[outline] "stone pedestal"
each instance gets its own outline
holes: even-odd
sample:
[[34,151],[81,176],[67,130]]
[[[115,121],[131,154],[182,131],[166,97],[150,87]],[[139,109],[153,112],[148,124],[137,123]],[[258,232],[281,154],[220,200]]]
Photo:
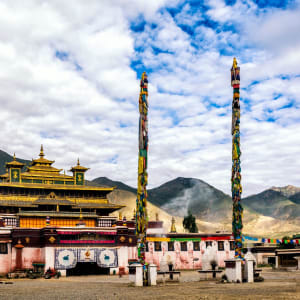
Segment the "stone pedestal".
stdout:
[[153,264],[150,264],[148,267],[148,285],[151,285],[152,286],[157,284],[157,266]]
[[233,259],[229,260],[225,260],[225,275],[226,275],[229,282],[242,282],[242,270],[241,266],[242,260],[240,259]]
[[245,262],[244,274],[244,278],[245,278],[247,282],[254,282],[254,260],[250,259],[246,259]]
[[298,269],[300,272],[300,256],[297,256],[293,258],[296,259],[298,263],[297,267],[297,271]]
[[130,282],[134,284],[136,286],[143,286],[143,267],[141,264],[137,263],[135,264],[133,264],[128,267],[129,269],[129,278]]

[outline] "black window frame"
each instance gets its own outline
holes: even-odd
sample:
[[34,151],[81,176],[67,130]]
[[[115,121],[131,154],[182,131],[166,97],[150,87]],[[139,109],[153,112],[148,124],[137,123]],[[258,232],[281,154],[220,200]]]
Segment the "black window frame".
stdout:
[[187,251],[187,242],[186,241],[182,241],[181,243],[180,241],[180,250],[183,251]]
[[0,243],[0,254],[8,254],[8,244],[6,243]]
[[161,242],[159,241],[155,241],[154,244],[154,251],[157,252],[162,251]]
[[174,249],[174,241],[169,241],[168,244],[168,251],[174,251],[175,247]]
[[224,241],[218,241],[218,251],[224,251],[225,250],[224,245]]
[[[196,241],[193,241],[193,250],[196,251],[200,251],[200,242]],[[194,246],[197,245],[197,247]]]

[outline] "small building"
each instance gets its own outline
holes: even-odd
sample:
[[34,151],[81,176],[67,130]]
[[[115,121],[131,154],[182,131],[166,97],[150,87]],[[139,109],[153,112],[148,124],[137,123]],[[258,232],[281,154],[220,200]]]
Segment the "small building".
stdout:
[[300,247],[292,249],[277,249],[275,250],[276,262],[276,268],[292,269],[296,269],[300,270]]

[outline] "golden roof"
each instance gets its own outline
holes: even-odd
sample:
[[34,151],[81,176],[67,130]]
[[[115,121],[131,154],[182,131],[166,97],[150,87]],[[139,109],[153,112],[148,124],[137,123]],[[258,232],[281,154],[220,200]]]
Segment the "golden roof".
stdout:
[[79,190],[100,191],[112,191],[116,188],[114,187],[103,187],[95,186],[77,185],[65,184],[67,185],[61,184],[49,184],[35,183],[15,182],[11,183],[7,182],[0,182],[0,187],[16,187],[23,188],[38,189],[42,189],[63,190]]
[[78,171],[84,172],[90,169],[85,167],[84,167],[80,165],[79,158],[78,158],[77,162],[77,166],[71,168],[70,170],[71,172]]
[[25,164],[20,162],[16,160],[16,157],[14,153],[13,157],[13,161],[6,163],[6,167],[15,167],[22,168]]
[[33,166],[37,165],[40,166],[38,165],[45,166],[50,166],[56,161],[49,160],[44,158],[45,154],[44,155],[43,145],[41,145],[40,154],[39,153],[40,158],[33,160],[32,161],[31,165]]

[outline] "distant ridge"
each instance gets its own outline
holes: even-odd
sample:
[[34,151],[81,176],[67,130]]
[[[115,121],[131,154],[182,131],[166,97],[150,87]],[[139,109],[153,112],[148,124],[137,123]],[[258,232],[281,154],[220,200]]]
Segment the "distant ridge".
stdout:
[[[11,162],[13,160],[13,156],[12,156],[5,152],[1,150],[0,151],[0,174],[2,174],[6,173],[6,169],[5,165],[7,162]],[[18,161],[23,163],[28,166],[31,162],[30,160],[25,160],[17,158]]]
[[296,219],[300,220],[300,205],[292,201],[283,194],[282,192],[274,190],[274,188],[272,188],[255,195],[250,196],[243,199],[243,203],[255,211],[264,215],[268,216],[282,220],[292,220]]
[[129,186],[119,181],[114,181],[106,177],[99,177],[92,180],[91,183],[95,183],[98,185],[103,186],[116,187],[121,190],[130,191],[128,192],[136,193],[136,189]]

